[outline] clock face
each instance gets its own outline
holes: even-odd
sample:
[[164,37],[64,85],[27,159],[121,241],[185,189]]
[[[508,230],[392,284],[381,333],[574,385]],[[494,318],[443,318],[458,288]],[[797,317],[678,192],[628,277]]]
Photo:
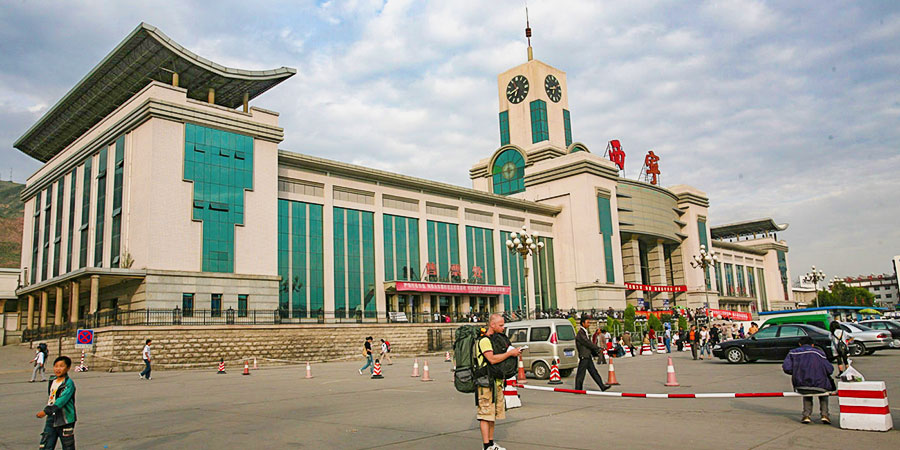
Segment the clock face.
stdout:
[[508,83],[506,94],[509,101],[515,104],[522,102],[527,96],[529,89],[529,84],[528,79],[521,75],[517,75]]
[[561,87],[557,78],[553,75],[547,75],[545,79],[545,89],[549,98],[554,102],[559,102],[561,98],[562,94]]
[[510,161],[506,163],[502,166],[501,171],[502,176],[505,180],[509,180],[513,179],[516,175],[516,167],[515,163]]

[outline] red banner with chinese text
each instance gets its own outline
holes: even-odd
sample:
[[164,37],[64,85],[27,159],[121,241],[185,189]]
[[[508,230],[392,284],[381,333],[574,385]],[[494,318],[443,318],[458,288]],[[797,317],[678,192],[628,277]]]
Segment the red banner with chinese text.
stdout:
[[408,291],[417,292],[443,293],[454,294],[481,295],[507,295],[511,293],[510,286],[461,284],[451,283],[417,282],[396,281],[396,289],[399,293]]
[[647,285],[631,283],[625,283],[626,289],[633,290],[640,290],[650,292],[686,292],[688,288],[684,285],[668,286],[661,286]]
[[733,320],[744,321],[748,321],[752,320],[752,315],[748,312],[740,312],[727,310],[711,309],[707,309],[707,315],[713,317],[720,317],[724,319],[729,318]]

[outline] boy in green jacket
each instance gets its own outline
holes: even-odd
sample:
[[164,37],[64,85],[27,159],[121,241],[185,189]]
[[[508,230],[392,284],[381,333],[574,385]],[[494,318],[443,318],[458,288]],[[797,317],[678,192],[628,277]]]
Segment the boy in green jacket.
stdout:
[[46,418],[44,430],[41,436],[40,449],[54,449],[58,439],[61,443],[63,450],[75,450],[74,428],[76,420],[75,397],[75,384],[67,375],[72,363],[71,359],[66,356],[60,356],[55,359],[53,367],[55,378],[51,379],[48,385],[48,391],[49,399],[46,407],[36,414],[37,418]]

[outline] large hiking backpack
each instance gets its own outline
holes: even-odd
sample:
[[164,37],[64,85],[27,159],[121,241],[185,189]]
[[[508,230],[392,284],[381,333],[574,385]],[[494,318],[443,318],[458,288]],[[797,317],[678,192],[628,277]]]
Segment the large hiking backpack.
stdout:
[[455,333],[454,346],[454,354],[456,363],[456,367],[454,373],[454,385],[459,392],[466,393],[472,393],[476,391],[476,386],[475,382],[477,366],[477,361],[476,357],[478,353],[476,347],[478,341],[482,335],[481,331],[477,326],[465,325],[457,329]]
[[[489,370],[493,379],[505,380],[515,376],[517,372],[517,358],[508,358],[496,364],[488,364]],[[504,334],[500,333],[496,333],[490,336],[495,355],[505,353],[509,348],[511,344],[509,338]]]

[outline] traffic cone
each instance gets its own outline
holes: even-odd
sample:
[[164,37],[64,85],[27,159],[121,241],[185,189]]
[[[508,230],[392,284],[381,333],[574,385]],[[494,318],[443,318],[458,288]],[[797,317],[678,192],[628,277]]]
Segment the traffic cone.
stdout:
[[604,360],[608,360],[610,356],[609,355],[608,351],[605,349],[602,350]]
[[257,370],[258,368],[257,363],[257,359],[258,358],[254,357],[253,362],[253,370]]
[[312,374],[311,373],[311,366],[309,360],[306,365],[306,376],[305,378],[309,379],[313,378]]
[[218,366],[218,370],[217,374],[226,374],[225,369],[225,364],[223,359],[221,358],[220,357],[220,362]]
[[553,384],[554,385],[558,384],[562,384],[557,363],[557,360],[553,360],[551,367],[549,384]]
[[672,362],[671,357],[668,357],[667,374],[667,380],[664,386],[680,386],[676,379],[675,370]]
[[434,380],[430,378],[429,373],[429,369],[428,364],[426,359],[424,362],[423,375],[421,379],[421,381],[432,381]]
[[384,378],[381,373],[381,366],[380,362],[377,358],[374,363],[374,369],[372,374],[371,379],[382,379]]
[[610,359],[609,364],[608,377],[607,384],[612,385],[619,385],[619,384],[616,378],[614,366],[612,361]]
[[448,350],[445,354],[445,361],[443,361],[448,363],[451,362],[451,356],[449,351]]
[[522,356],[520,355],[518,358],[518,365],[517,382],[520,384],[526,384],[527,382],[524,367]]
[[506,409],[512,409],[517,408],[522,406],[521,399],[519,396],[517,386],[517,381],[515,377],[513,377],[507,380],[506,380],[503,392],[505,404]]
[[413,367],[413,371],[411,377],[419,377],[419,366],[417,358],[415,358]]
[[242,375],[250,375],[249,361],[247,360],[245,360],[244,368],[243,371]]

